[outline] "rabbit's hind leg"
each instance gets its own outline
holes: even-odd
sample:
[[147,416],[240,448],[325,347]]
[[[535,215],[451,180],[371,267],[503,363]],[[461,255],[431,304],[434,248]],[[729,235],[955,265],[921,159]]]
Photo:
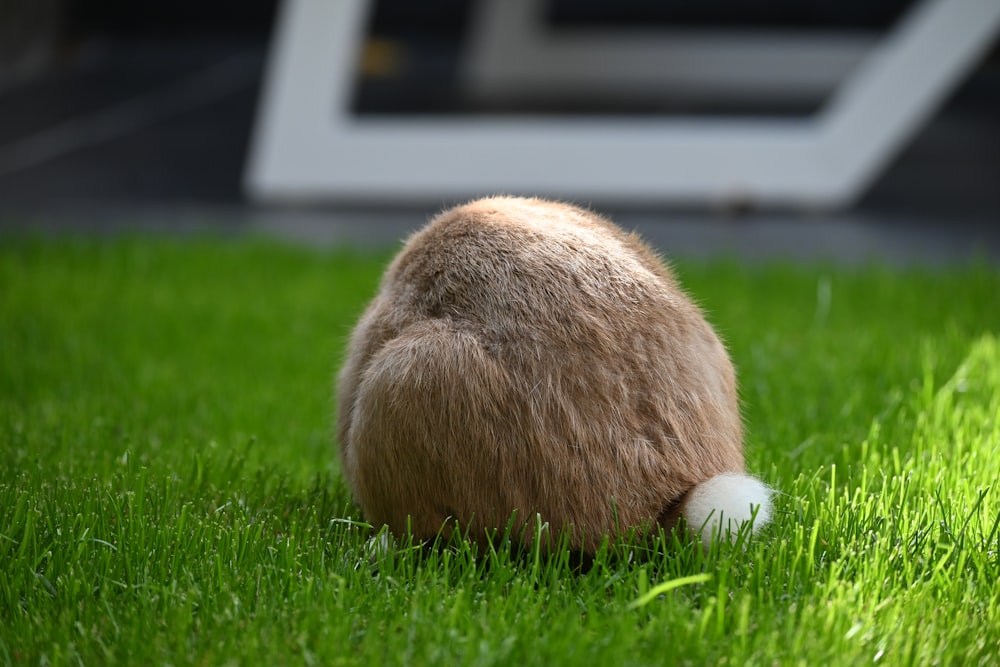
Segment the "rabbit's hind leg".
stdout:
[[444,320],[430,320],[411,325],[375,353],[360,376],[347,435],[349,442],[344,459],[345,475],[368,520],[378,525],[387,524],[397,536],[409,529],[416,538],[430,539],[456,519],[468,528],[502,519],[498,515],[511,510],[501,498],[504,481],[496,478],[499,443],[511,430],[512,394],[507,372],[486,352],[476,336]]

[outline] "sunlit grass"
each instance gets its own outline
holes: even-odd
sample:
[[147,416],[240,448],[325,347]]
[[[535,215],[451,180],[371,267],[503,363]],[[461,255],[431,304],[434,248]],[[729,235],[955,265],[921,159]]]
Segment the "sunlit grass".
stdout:
[[666,534],[655,544],[607,543],[586,568],[570,554],[518,553],[502,542],[480,552],[458,540],[429,549],[403,542],[371,559],[366,543],[372,534],[339,479],[331,434],[333,377],[351,324],[373,291],[389,254],[302,250],[267,242],[122,240],[108,242],[3,238],[0,252],[0,661],[13,664],[768,664],[997,664],[1000,654],[1000,273],[991,266],[935,271],[681,263],[676,270],[727,341],[740,372],[751,469],[780,490],[775,522],[761,537],[708,551]]

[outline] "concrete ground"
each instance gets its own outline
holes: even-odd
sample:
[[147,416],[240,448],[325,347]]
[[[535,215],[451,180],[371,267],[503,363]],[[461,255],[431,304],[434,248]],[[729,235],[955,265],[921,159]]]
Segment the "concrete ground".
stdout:
[[[0,230],[96,234],[127,232],[261,234],[309,244],[349,243],[367,246],[395,243],[444,205],[388,208],[380,205],[299,209],[255,207],[243,197],[241,179],[267,52],[264,39],[203,38],[183,41],[94,42],[78,50],[73,57],[28,80],[0,84]],[[823,259],[852,263],[872,260],[940,265],[976,260],[1000,263],[1000,70],[994,57],[971,77],[887,170],[855,209],[838,213],[689,211],[596,206],[628,228],[635,228],[668,256],[701,258],[723,255],[752,260],[783,258],[804,261]]]

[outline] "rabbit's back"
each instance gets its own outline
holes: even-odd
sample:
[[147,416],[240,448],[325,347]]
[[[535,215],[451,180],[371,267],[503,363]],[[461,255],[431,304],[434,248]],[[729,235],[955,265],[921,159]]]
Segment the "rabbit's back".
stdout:
[[387,271],[379,293],[357,327],[340,380],[338,428],[344,476],[369,519],[402,533],[408,526],[419,537],[432,537],[448,520],[457,520],[477,535],[482,528],[503,527],[515,509],[522,521],[537,512],[555,529],[570,528],[577,546],[587,549],[618,528],[665,521],[677,500],[695,485],[719,473],[744,469],[734,371],[718,338],[663,265],[641,242],[590,212],[562,204],[517,198],[492,198],[447,211],[411,238]]

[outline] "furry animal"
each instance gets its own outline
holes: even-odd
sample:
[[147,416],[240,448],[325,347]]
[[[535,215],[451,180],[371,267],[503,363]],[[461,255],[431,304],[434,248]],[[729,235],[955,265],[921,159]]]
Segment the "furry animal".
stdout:
[[457,521],[472,538],[505,528],[515,511],[515,531],[538,514],[555,531],[568,531],[573,547],[592,552],[603,537],[633,527],[674,526],[680,516],[708,542],[716,534],[727,534],[756,513],[757,528],[769,520],[770,489],[744,472],[742,436],[734,370],[718,337],[657,256],[638,239],[591,211],[539,199],[494,196],[447,210],[410,238],[385,273],[378,293],[356,326],[338,383],[338,434],[343,475],[370,522],[387,525],[397,537],[409,529],[416,538],[430,539]]

